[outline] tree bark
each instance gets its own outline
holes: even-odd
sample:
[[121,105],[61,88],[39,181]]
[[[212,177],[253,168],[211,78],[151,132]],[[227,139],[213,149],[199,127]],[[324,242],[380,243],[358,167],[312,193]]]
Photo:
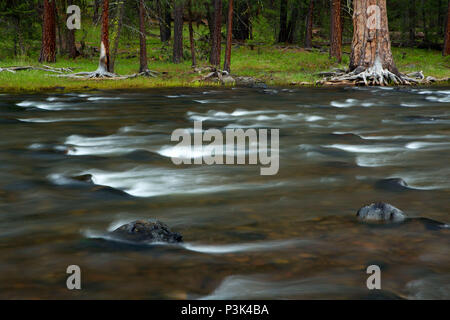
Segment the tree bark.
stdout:
[[[75,42],[75,30],[73,29],[71,30],[67,30],[67,45],[66,43],[67,51],[68,55],[70,59],[74,59],[77,57],[78,53]],[[73,0],[68,0],[67,4],[70,6],[73,4]],[[66,19],[67,19],[69,15],[66,15]]]
[[109,0],[103,0],[102,18],[101,45],[99,64],[99,67],[97,71],[100,74],[106,73],[110,73],[110,63],[109,40]]
[[182,35],[183,27],[183,5],[182,0],[174,0],[174,32],[173,55],[173,63],[180,63],[183,59],[183,33]]
[[[353,0],[354,6],[353,22],[354,30],[351,55],[350,60],[350,72],[358,68],[364,70],[375,67],[385,69],[398,76],[400,75],[398,70],[394,62],[391,50],[387,15],[386,0]],[[373,11],[367,11],[370,5],[377,5],[379,9],[379,19],[376,18],[377,14]]]
[[416,18],[416,1],[414,0],[409,0],[409,16],[408,14],[409,22],[409,37],[410,45],[414,45],[415,41]]
[[116,3],[116,13],[115,17],[113,21],[113,32],[111,41],[113,46],[112,49],[110,65],[110,72],[114,73],[115,68],[115,64],[119,46],[120,37],[123,25],[123,20],[125,5],[126,0],[117,0]]
[[342,35],[341,12],[341,0],[332,0],[331,15],[331,26],[330,53],[330,57],[334,57],[339,63],[342,61]]
[[314,4],[314,0],[310,0],[309,5],[309,7],[306,22],[305,42],[305,48],[311,48],[312,46],[312,36],[313,20]]
[[287,42],[291,44],[294,42],[294,37],[296,29],[298,17],[299,15],[299,7],[298,5],[294,5],[294,7],[292,10],[291,16],[288,24],[287,31]]
[[140,73],[149,71],[148,70],[147,49],[146,42],[146,38],[145,17],[145,13],[144,0],[140,0],[139,3],[139,13],[140,35],[140,66],[139,71]]
[[[159,20],[160,34],[160,38],[162,42],[166,42],[170,40],[171,36],[171,12],[169,6],[167,2],[169,0],[157,0],[157,7]],[[164,4],[160,2],[164,1]]]
[[445,33],[444,46],[443,51],[443,55],[445,56],[450,55],[450,2],[449,0],[448,6],[446,22]]
[[55,0],[44,0],[43,28],[42,37],[42,41],[41,54],[38,62],[45,62],[49,63],[56,62],[56,23],[55,14],[56,10],[55,5]]
[[226,50],[225,57],[224,70],[230,73],[231,65],[231,58],[232,42],[232,38],[233,18],[233,0],[229,0],[228,17],[227,35]]
[[287,0],[281,0],[280,3],[280,29],[278,38],[278,42],[286,42],[287,40]]
[[213,0],[214,6],[214,32],[212,38],[212,45],[211,50],[210,61],[211,65],[218,66],[220,65],[221,47],[221,38],[222,16],[222,0]]
[[191,52],[192,66],[196,66],[197,65],[196,60],[196,54],[194,38],[193,22],[192,9],[192,0],[189,0],[188,6],[189,24],[189,32],[190,44]]
[[250,23],[251,25],[250,18],[249,5],[246,0],[236,0],[235,6],[236,8],[234,16],[233,29],[233,38],[236,40],[244,41],[250,38]]

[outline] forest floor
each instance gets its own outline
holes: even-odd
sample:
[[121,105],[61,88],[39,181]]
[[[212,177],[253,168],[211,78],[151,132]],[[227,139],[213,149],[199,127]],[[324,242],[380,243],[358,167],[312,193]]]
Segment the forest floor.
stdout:
[[[77,90],[104,89],[135,89],[165,87],[196,87],[216,85],[221,85],[217,83],[195,81],[202,76],[192,70],[190,58],[179,64],[174,64],[170,62],[169,54],[170,50],[166,47],[166,55],[160,54],[161,47],[149,48],[149,69],[160,72],[158,77],[153,78],[141,77],[123,80],[94,79],[90,80],[85,80],[55,77],[55,74],[36,70],[12,72],[0,72],[0,91],[14,92],[55,90],[60,89],[68,91]],[[232,60],[232,75],[252,77],[274,86],[293,86],[308,83],[314,86],[316,81],[323,78],[318,73],[328,71],[334,68],[347,68],[349,61],[350,47],[344,47],[343,61],[339,64],[329,58],[328,52],[320,51],[316,49],[309,51],[299,47],[275,46],[258,46],[252,49],[248,46],[237,46],[233,46]],[[443,57],[439,51],[407,48],[393,48],[394,59],[400,71],[404,73],[423,71],[425,76],[432,76],[438,79],[450,77],[450,57]],[[124,51],[120,53],[116,62],[116,73],[120,75],[129,75],[137,72],[139,67],[138,51],[134,50]],[[74,60],[58,57],[58,61],[50,66],[55,67],[73,68],[74,72],[95,71],[98,63],[96,58],[78,58]],[[19,59],[4,60],[0,61],[0,67],[21,66],[40,66],[36,58],[23,57]],[[198,66],[208,66],[207,61],[200,60]]]

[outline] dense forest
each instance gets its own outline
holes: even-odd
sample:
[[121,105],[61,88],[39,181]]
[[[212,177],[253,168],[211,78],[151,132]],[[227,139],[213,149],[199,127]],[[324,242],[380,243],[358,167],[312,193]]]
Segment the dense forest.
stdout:
[[[258,50],[265,46],[281,46],[328,52],[330,60],[340,63],[343,55],[349,55],[350,72],[360,67],[368,68],[374,65],[375,55],[381,57],[383,68],[391,73],[384,75],[386,82],[404,83],[392,57],[391,48],[416,48],[440,51],[445,56],[450,54],[449,2],[443,0],[243,0],[18,0],[2,0],[0,4],[0,60],[26,56],[42,63],[52,63],[62,59],[92,59],[101,55],[99,66],[95,73],[84,73],[79,75],[95,77],[114,76],[116,61],[120,56],[135,57],[130,52],[138,51],[135,58],[139,61],[139,75],[154,75],[150,61],[157,59],[177,64],[189,60],[193,66],[208,64],[229,72],[232,68],[233,48],[242,46]],[[381,29],[374,37],[365,25],[370,19],[372,4],[381,9]],[[73,5],[80,7],[81,29],[66,27],[74,11],[66,10]],[[340,81],[356,80],[346,74]],[[148,45],[152,48],[149,56]],[[138,50],[134,48],[138,42]]]

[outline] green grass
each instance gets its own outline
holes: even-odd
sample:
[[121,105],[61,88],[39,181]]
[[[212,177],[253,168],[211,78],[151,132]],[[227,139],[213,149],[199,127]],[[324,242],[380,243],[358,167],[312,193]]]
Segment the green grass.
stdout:
[[[67,90],[148,88],[163,87],[194,87],[212,84],[192,81],[200,76],[192,71],[186,34],[185,41],[185,61],[177,65],[170,62],[171,46],[164,47],[156,36],[148,38],[149,69],[165,73],[156,78],[139,78],[123,80],[80,80],[55,77],[48,73],[40,71],[21,71],[14,74],[7,72],[0,73],[0,91],[32,91],[53,90],[57,87],[63,87]],[[251,76],[262,80],[271,85],[289,85],[300,82],[309,82],[313,83],[321,78],[316,73],[329,70],[334,67],[345,68],[350,60],[348,54],[344,54],[341,65],[329,58],[328,53],[316,50],[311,52],[300,48],[281,48],[277,46],[256,46],[253,51],[249,46],[242,45],[233,47],[232,60],[232,73],[241,76]],[[450,77],[450,57],[443,57],[439,51],[405,48],[393,48],[394,59],[400,71],[405,73],[422,70],[426,76],[430,75],[439,78]],[[130,38],[124,36],[121,40],[119,53],[116,63],[116,73],[123,75],[136,73],[139,67],[139,51],[137,41],[130,42]],[[98,59],[94,56],[90,59],[78,58],[74,61],[61,57],[51,66],[58,67],[75,67],[75,72],[84,71],[94,71],[97,67]],[[0,67],[31,65],[38,66],[37,56],[12,59],[3,59],[0,63]],[[86,38],[90,46],[95,46],[98,30],[92,28]],[[200,60],[199,65],[207,65],[207,60]],[[344,52],[350,52],[350,47],[344,47]],[[203,58],[207,55],[203,47],[203,54]],[[155,35],[158,30],[151,30]]]

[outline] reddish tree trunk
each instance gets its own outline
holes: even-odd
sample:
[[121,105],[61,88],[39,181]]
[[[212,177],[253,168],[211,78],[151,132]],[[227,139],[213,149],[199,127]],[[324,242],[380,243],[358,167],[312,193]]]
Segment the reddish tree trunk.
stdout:
[[56,23],[55,14],[56,10],[55,5],[55,0],[44,0],[43,26],[42,39],[41,55],[40,56],[39,62],[46,62],[50,63],[56,61]]
[[450,55],[450,2],[449,0],[448,6],[446,22],[445,35],[444,45],[443,54],[445,56]]
[[[350,60],[350,71],[360,68],[362,70],[374,67],[376,65],[393,73],[396,75],[400,75],[393,59],[390,40],[387,15],[386,0],[353,0],[354,6],[354,12],[353,19],[354,31],[352,45],[352,50]],[[378,6],[379,10],[379,14],[375,11],[370,9],[377,8],[369,6]]]
[[231,60],[232,40],[233,20],[233,0],[229,0],[228,17],[227,35],[226,50],[225,57],[224,70],[228,72],[230,72],[231,66]]
[[106,72],[110,72],[110,61],[109,38],[109,0],[103,0],[102,21],[101,49],[100,62],[100,68],[103,68]]
[[146,72],[148,69],[147,53],[146,40],[145,16],[144,0],[140,0],[139,3],[139,13],[140,35],[140,67],[139,72]]
[[341,13],[341,0],[332,0],[331,15],[331,26],[330,53],[330,57],[334,57],[340,63],[342,59],[342,36]]
[[182,0],[175,0],[174,5],[174,33],[173,56],[173,63],[180,63],[183,58],[183,34],[182,36],[183,28],[183,5]]
[[192,0],[189,0],[188,6],[189,22],[189,30],[190,46],[191,50],[192,66],[196,66],[196,54],[195,50],[194,33],[192,19],[193,19],[192,14]]
[[222,0],[213,0],[214,4],[214,31],[212,39],[212,46],[211,50],[210,61],[211,65],[218,66],[220,65],[221,47],[221,38],[222,16]]
[[312,46],[312,35],[313,21],[314,1],[315,0],[310,0],[309,7],[307,15],[306,24],[305,43],[305,47],[307,48],[311,48]]

